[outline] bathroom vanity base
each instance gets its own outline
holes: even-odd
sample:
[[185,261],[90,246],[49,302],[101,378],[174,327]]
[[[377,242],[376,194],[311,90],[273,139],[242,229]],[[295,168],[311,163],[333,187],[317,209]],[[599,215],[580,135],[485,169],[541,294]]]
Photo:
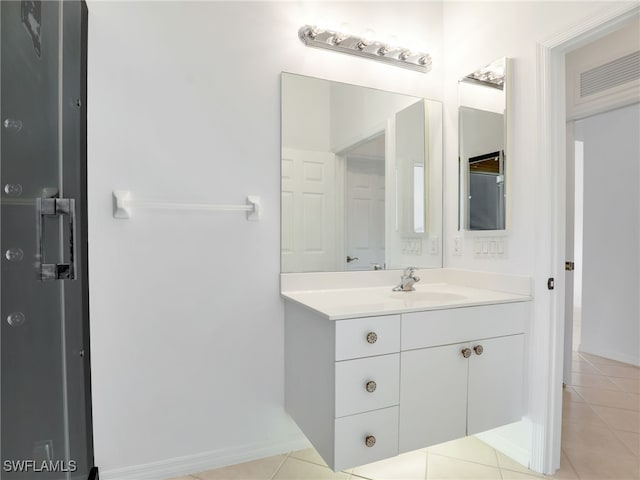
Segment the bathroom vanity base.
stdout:
[[501,426],[521,419],[523,413],[523,374],[525,325],[529,316],[530,305],[528,301],[334,320],[297,302],[285,300],[285,408],[330,467],[337,471],[388,458],[395,455]]

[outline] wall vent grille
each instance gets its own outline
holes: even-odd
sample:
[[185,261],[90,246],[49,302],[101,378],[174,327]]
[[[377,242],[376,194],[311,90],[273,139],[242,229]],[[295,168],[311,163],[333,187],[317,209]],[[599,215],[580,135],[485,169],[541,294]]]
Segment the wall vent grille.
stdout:
[[609,89],[632,81],[640,79],[640,50],[615,60],[589,70],[585,71],[580,74],[580,97],[583,98]]

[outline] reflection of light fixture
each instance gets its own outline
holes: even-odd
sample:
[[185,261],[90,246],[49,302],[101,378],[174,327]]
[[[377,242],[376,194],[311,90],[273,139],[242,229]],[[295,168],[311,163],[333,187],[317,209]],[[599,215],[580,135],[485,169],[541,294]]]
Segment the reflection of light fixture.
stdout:
[[503,90],[504,86],[504,59],[500,59],[480,69],[479,69],[463,78],[463,81],[468,81],[480,83]]
[[388,45],[374,40],[367,35],[363,38],[348,34],[329,30],[323,30],[315,26],[305,25],[299,29],[299,39],[308,46],[326,49],[355,55],[370,59],[377,60],[397,66],[425,73],[429,72],[431,68],[431,58],[427,53],[414,52],[406,48]]

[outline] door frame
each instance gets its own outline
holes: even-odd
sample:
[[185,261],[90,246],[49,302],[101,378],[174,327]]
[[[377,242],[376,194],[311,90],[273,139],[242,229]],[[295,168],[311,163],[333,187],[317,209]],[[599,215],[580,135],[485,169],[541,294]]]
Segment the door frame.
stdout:
[[[566,119],[565,86],[565,54],[610,33],[640,14],[640,7],[633,3],[623,5],[609,6],[598,14],[551,38],[537,43],[537,79],[538,121],[537,130],[539,167],[535,181],[539,193],[536,208],[535,266],[533,292],[535,297],[534,318],[531,328],[531,347],[535,357],[530,367],[530,383],[537,386],[529,390],[529,415],[532,426],[532,446],[530,469],[552,475],[560,466],[561,446],[562,393],[564,335],[565,285],[561,280],[564,274],[566,219]],[[554,291],[549,291],[547,284],[549,278],[556,278]]]

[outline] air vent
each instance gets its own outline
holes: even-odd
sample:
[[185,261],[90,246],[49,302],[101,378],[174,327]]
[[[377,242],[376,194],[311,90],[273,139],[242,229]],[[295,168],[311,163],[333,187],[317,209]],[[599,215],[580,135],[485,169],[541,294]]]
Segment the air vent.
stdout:
[[640,50],[605,64],[581,73],[580,78],[580,96],[583,98],[635,80],[640,79]]

